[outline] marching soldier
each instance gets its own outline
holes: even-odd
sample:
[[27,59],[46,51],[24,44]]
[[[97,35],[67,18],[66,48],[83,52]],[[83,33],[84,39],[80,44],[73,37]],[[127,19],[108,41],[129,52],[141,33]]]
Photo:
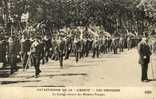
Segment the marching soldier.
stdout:
[[86,38],[85,49],[85,57],[88,57],[90,49],[90,41],[88,37]]
[[84,57],[85,44],[84,40],[81,36],[80,41],[81,45],[80,58],[80,59]]
[[27,62],[28,58],[28,54],[30,50],[31,44],[30,40],[23,35],[21,41],[20,40],[21,45],[21,49],[20,52],[22,59],[23,69],[25,69]]
[[69,56],[72,49],[72,41],[71,37],[68,36],[66,41],[65,44],[65,59],[69,59]]
[[82,45],[82,44],[79,38],[76,38],[74,41],[74,45],[75,55],[76,61],[77,63],[80,57],[81,57]]
[[97,36],[93,42],[92,48],[93,50],[93,56],[92,56],[94,59],[96,54],[97,58],[99,58],[100,48],[100,39],[99,41]]
[[45,59],[47,63],[49,61],[50,53],[50,48],[52,47],[51,40],[48,36],[49,35],[45,35],[43,41],[44,43],[45,41],[45,49],[44,51],[45,55]]
[[106,42],[107,53],[112,51],[111,45],[112,41],[112,38],[111,37],[107,37],[105,42]]
[[14,36],[11,36],[8,41],[9,42],[8,49],[8,57],[9,63],[11,67],[10,75],[11,74],[12,74],[17,71],[17,58],[19,57],[18,54],[18,49],[16,45],[17,45],[17,43]]
[[109,53],[108,52],[107,47],[108,47],[106,38],[104,36],[102,39],[102,52],[105,54]]
[[40,42],[40,38],[38,37],[37,36],[31,46],[31,53],[33,64],[35,68],[35,77],[37,78],[41,72],[40,67],[40,62],[42,55],[41,57],[42,53],[42,48]]
[[83,37],[81,40],[82,48],[81,53],[81,57],[79,58],[83,58],[85,55],[85,49],[86,43],[86,39]]
[[119,39],[119,44],[120,52],[123,52],[124,50],[124,39],[125,38],[121,37]]
[[52,60],[58,60],[58,59],[57,56],[58,58],[57,49],[57,41],[55,37],[52,39],[52,57],[51,55]]
[[41,52],[41,59],[43,66],[45,63],[46,52],[45,54],[46,45],[44,39],[42,39],[41,41],[40,39],[40,44],[42,49]]
[[112,41],[111,46],[115,55],[116,54],[118,53],[118,39],[117,38],[113,38]]
[[152,53],[150,47],[148,43],[148,39],[146,38],[142,38],[142,40],[138,45],[139,60],[140,65],[141,63],[142,72],[141,81],[146,82],[150,81],[148,79],[147,73],[148,69],[148,65],[150,61],[150,57]]
[[63,59],[65,46],[65,42],[61,36],[57,42],[57,51],[60,64],[60,67],[63,68]]

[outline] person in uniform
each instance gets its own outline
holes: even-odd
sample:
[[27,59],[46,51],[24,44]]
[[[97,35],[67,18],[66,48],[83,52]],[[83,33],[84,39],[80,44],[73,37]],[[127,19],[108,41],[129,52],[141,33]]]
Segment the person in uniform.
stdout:
[[97,58],[99,58],[100,48],[100,41],[97,36],[93,42],[92,48],[93,50],[93,56],[92,56],[94,59],[96,54]]
[[41,62],[43,66],[45,63],[46,57],[45,48],[46,50],[46,45],[44,39],[44,37],[41,41],[40,39],[40,44],[42,49],[41,54],[42,58],[41,56]]
[[51,59],[56,61],[58,59],[57,56],[58,58],[57,51],[57,42],[56,37],[54,37],[51,42],[52,42],[52,52],[51,50],[52,54]]
[[85,52],[86,48],[85,50],[86,43],[86,39],[83,37],[81,40],[82,48],[81,53],[81,57],[82,59],[85,55]]
[[63,60],[65,47],[65,42],[63,38],[64,37],[60,37],[58,41],[57,42],[57,51],[60,64],[61,70],[63,67]]
[[31,46],[31,51],[30,49],[31,53],[32,59],[34,67],[35,67],[35,77],[37,78],[41,72],[40,67],[40,62],[42,55],[41,57],[42,53],[42,47],[40,43],[40,37],[36,37],[34,41]]
[[142,38],[141,42],[138,44],[138,48],[139,58],[139,64],[141,64],[141,81],[146,82],[150,81],[148,79],[147,73],[148,69],[148,65],[150,61],[150,57],[152,53],[151,50],[151,49],[148,43],[148,39],[146,38]]
[[8,41],[9,45],[8,43],[8,57],[9,63],[11,67],[10,75],[11,74],[12,74],[17,71],[17,58],[19,57],[18,54],[18,49],[16,45],[17,45],[17,43],[14,36],[11,36]]
[[71,52],[72,48],[72,40],[70,36],[67,36],[67,38],[65,44],[66,45],[65,48],[65,59],[69,59],[69,56]]
[[74,50],[75,54],[76,62],[78,62],[79,58],[81,58],[82,44],[80,38],[76,37],[78,38],[75,38],[74,43],[74,48],[75,52]]
[[107,48],[108,44],[107,46],[107,41],[105,35],[102,39],[102,50],[103,54],[107,54],[108,53]]
[[88,37],[86,38],[85,49],[85,57],[88,57],[89,56],[90,46],[90,41]]
[[111,52],[112,50],[111,44],[112,42],[112,37],[107,37],[106,40],[107,52]]
[[52,47],[51,40],[48,36],[49,35],[45,35],[43,41],[45,44],[44,43],[45,47],[45,51],[44,49],[45,57],[46,62],[50,61],[49,60],[50,55],[51,57],[50,52],[50,48]]
[[124,39],[125,38],[121,37],[119,39],[119,51],[122,52],[124,51]]
[[114,54],[118,54],[118,44],[119,46],[118,38],[113,38],[112,41],[111,46],[113,50]]
[[22,59],[23,68],[24,70],[27,64],[28,56],[28,54],[30,50],[31,44],[30,40],[23,35],[21,41],[20,40],[21,46],[20,52]]

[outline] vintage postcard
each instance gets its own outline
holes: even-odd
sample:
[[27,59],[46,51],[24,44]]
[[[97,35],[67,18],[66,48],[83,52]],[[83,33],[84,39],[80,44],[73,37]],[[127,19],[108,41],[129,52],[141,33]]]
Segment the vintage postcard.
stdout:
[[0,0],[0,99],[77,99],[151,99],[156,99],[156,0]]

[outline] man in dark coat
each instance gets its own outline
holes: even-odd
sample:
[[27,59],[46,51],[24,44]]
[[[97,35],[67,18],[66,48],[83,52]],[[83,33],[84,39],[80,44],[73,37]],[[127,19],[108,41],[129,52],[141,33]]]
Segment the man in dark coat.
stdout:
[[148,65],[150,61],[150,57],[152,53],[151,52],[150,46],[149,46],[147,38],[142,38],[142,40],[138,45],[139,58],[139,62],[141,65],[142,70],[142,74],[141,81],[146,82],[148,81],[147,70],[148,72]]

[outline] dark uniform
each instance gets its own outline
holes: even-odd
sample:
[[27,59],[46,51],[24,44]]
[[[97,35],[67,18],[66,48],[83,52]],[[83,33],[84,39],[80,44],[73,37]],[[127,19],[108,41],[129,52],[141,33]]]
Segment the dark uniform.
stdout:
[[60,67],[63,68],[63,60],[65,48],[65,41],[61,38],[62,39],[58,40],[57,45],[57,50],[56,48],[57,51],[60,64]]
[[112,40],[112,38],[108,37],[107,39],[106,37],[105,45],[106,43],[107,52],[113,51],[112,50],[111,46]]
[[74,42],[74,48],[75,52],[74,50],[75,54],[76,62],[78,62],[79,58],[81,58],[82,47],[82,43],[80,39],[76,39]]
[[8,50],[8,57],[9,63],[11,67],[11,72],[10,73],[12,74],[17,71],[17,65],[16,67],[17,63],[17,57],[18,53],[18,49],[17,45],[16,47],[17,43],[14,37],[10,37],[8,43],[9,41]]
[[79,58],[83,58],[85,54],[85,49],[86,41],[84,37],[83,39],[81,39],[82,48],[81,53],[81,57]]
[[33,64],[35,68],[35,77],[38,77],[40,72],[41,72],[40,67],[40,62],[42,55],[41,57],[42,53],[42,47],[38,38],[36,39],[35,40],[32,44],[31,49],[31,53]]
[[52,52],[51,50],[52,55],[52,57],[51,55],[52,60],[58,60],[58,56],[57,47],[57,41],[54,37],[54,39],[52,39]]
[[92,56],[94,59],[96,54],[97,58],[99,58],[100,50],[100,39],[99,41],[96,37],[96,40],[93,41],[92,50],[93,48],[93,56]]
[[41,50],[41,59],[43,66],[45,63],[46,52],[45,54],[46,45],[44,40],[41,40],[40,44],[42,49]]
[[117,38],[113,38],[112,41],[111,46],[114,53],[115,54],[119,53],[118,52],[118,50],[119,40]]
[[89,52],[91,48],[91,41],[88,37],[85,44],[85,57],[88,57],[89,56]]
[[47,63],[49,61],[49,57],[51,57],[50,52],[50,48],[52,47],[51,40],[49,37],[45,36],[43,40],[45,47],[44,45],[45,49],[44,51],[45,55],[45,59]]
[[71,37],[69,37],[66,39],[65,46],[65,59],[69,59],[69,56],[71,52],[72,48],[72,41]]
[[26,63],[27,65],[28,55],[29,50],[30,52],[31,43],[29,39],[22,38],[21,41],[21,50],[20,50],[22,58],[23,69],[25,69]]
[[123,52],[124,50],[124,43],[125,45],[124,39],[125,38],[121,37],[119,39],[119,46],[120,52]]
[[148,72],[148,65],[150,61],[150,57],[152,53],[151,54],[151,50],[149,44],[148,44],[146,39],[144,37],[142,40],[138,45],[139,58],[139,62],[141,65],[142,70],[142,74],[141,81],[148,81],[147,70]]

